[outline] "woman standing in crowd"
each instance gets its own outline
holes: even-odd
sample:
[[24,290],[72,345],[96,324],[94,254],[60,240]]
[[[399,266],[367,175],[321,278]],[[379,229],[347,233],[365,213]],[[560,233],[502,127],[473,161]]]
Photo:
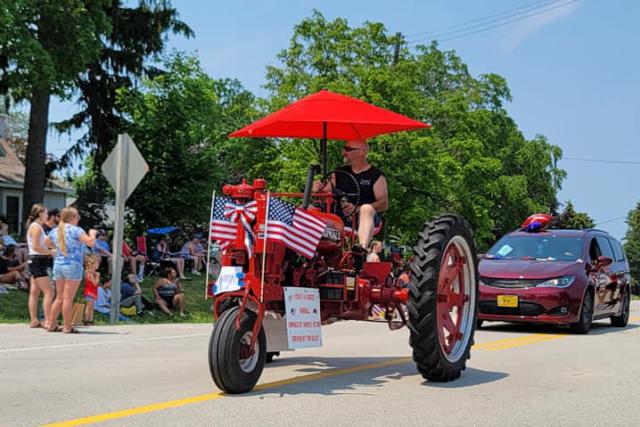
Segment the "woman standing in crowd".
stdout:
[[75,208],[68,207],[62,210],[60,221],[57,227],[52,230],[45,242],[49,245],[54,245],[56,249],[53,272],[56,283],[56,299],[52,305],[49,331],[58,331],[57,320],[61,310],[63,317],[63,333],[76,333],[77,331],[72,325],[73,300],[83,276],[83,244],[93,248],[95,244],[96,230],[92,229],[87,234],[77,225],[81,217]]
[[28,218],[27,241],[29,261],[29,270],[32,276],[28,302],[29,315],[31,320],[30,326],[34,328],[43,326],[38,319],[37,315],[38,307],[38,300],[41,293],[44,294],[43,302],[44,320],[44,327],[48,329],[51,325],[50,314],[54,296],[54,290],[51,285],[50,279],[48,275],[47,268],[51,265],[52,251],[47,248],[45,244],[45,239],[46,235],[43,226],[48,217],[48,212],[46,207],[41,204],[34,204]]

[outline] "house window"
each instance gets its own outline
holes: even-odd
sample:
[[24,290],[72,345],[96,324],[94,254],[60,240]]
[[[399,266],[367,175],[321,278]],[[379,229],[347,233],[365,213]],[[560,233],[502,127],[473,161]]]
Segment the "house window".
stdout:
[[9,226],[10,233],[15,233],[19,231],[20,211],[19,213],[20,198],[16,196],[6,196],[6,212],[7,222]]

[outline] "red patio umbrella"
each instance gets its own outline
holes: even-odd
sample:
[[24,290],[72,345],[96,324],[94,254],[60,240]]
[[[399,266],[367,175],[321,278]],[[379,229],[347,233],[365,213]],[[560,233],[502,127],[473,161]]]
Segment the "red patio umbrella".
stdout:
[[314,94],[309,95],[272,114],[230,134],[230,137],[251,137],[255,138],[266,137],[322,138],[323,175],[327,173],[326,139],[347,140],[373,137],[377,135],[429,127],[430,125],[409,118],[403,115],[372,105],[358,99],[326,90],[322,90]]

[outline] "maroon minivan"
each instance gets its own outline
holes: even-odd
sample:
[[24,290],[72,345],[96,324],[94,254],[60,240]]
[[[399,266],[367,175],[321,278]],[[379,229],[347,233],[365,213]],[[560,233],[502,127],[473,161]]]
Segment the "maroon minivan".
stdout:
[[630,278],[628,262],[620,242],[604,231],[595,229],[577,230],[552,230],[530,231],[524,229],[508,233],[489,249],[479,263],[480,289],[478,327],[485,321],[534,322],[569,325],[574,332],[585,334],[589,332],[593,320],[610,318],[613,326],[624,327],[628,323],[630,300]]

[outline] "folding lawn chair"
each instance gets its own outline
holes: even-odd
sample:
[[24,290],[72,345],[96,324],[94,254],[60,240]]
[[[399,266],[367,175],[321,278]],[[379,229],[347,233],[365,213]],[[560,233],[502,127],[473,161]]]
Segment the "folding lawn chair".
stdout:
[[147,258],[147,262],[145,264],[145,277],[149,277],[153,275],[158,275],[162,268],[162,264],[160,258],[155,258],[149,255],[147,249],[146,240],[144,236],[136,236],[136,247],[139,254],[143,255]]

